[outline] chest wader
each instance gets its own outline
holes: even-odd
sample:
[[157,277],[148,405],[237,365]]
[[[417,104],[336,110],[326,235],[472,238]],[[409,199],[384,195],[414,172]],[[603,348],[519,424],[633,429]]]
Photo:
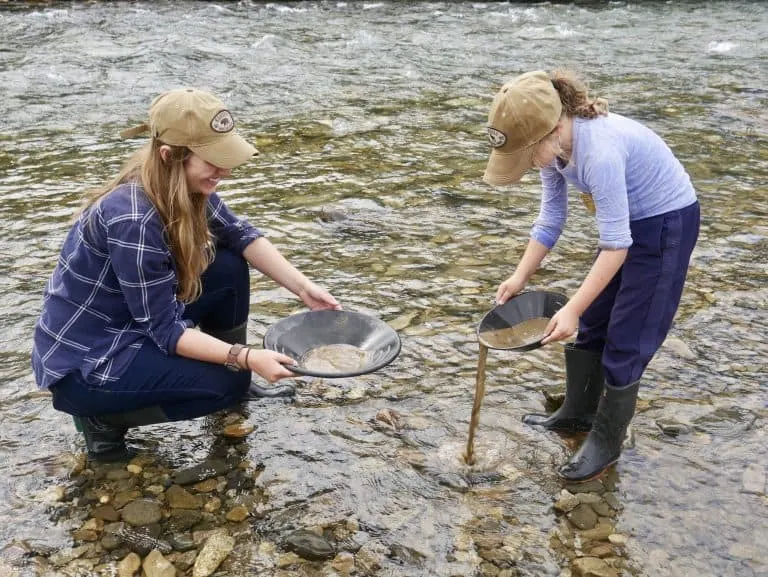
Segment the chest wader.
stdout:
[[639,381],[626,387],[616,388],[606,383],[603,394],[600,399],[594,423],[585,441],[569,461],[559,468],[558,473],[563,479],[572,482],[583,482],[597,477],[619,459],[627,428],[634,414],[639,387]]
[[[294,396],[296,391],[294,386],[290,385],[277,385],[269,387],[264,387],[252,381],[246,394],[243,400],[247,401],[261,398],[284,397],[290,397]],[[230,344],[240,343],[245,345],[247,342],[247,322],[227,330],[210,330],[203,328],[203,332]]]
[[550,415],[534,413],[525,415],[522,420],[527,424],[541,426],[549,430],[564,432],[585,432],[590,430],[597,410],[604,383],[604,376],[601,362],[602,352],[585,349],[577,348],[572,344],[567,344],[564,348],[565,357],[566,387],[565,399],[560,408]]

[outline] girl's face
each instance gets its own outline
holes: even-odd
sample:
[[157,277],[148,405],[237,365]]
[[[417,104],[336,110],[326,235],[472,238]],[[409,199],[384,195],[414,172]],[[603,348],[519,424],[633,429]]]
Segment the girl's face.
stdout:
[[194,153],[191,153],[185,158],[184,163],[187,185],[191,193],[197,193],[209,196],[214,193],[220,180],[227,177],[231,174],[231,170],[221,168],[209,163]]
[[535,148],[533,157],[534,167],[540,169],[550,165],[558,155],[562,152],[557,131],[555,130],[538,143]]

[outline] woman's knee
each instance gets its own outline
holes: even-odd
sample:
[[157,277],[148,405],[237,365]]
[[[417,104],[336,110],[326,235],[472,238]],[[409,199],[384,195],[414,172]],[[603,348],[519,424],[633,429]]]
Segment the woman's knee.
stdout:
[[225,248],[217,247],[214,260],[206,270],[203,276],[203,281],[205,284],[207,277],[215,277],[219,279],[225,279],[226,283],[236,287],[249,286],[249,267],[248,263],[242,255]]

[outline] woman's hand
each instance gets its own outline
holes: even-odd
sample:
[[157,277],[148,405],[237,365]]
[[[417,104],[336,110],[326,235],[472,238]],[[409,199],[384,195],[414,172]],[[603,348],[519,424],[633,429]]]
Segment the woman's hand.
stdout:
[[521,292],[525,286],[526,282],[524,279],[515,273],[499,285],[495,297],[495,301],[497,305],[501,305],[508,301],[512,297]]
[[552,317],[545,330],[545,338],[540,341],[544,344],[569,338],[577,332],[579,320],[579,314],[571,307],[567,304],[562,308]]
[[341,306],[331,294],[326,290],[316,285],[312,282],[308,282],[302,288],[298,293],[299,298],[312,310],[322,310],[326,309],[341,310]]
[[247,354],[245,350],[241,353],[240,358],[247,361],[247,369],[256,373],[269,382],[272,383],[283,378],[296,377],[285,365],[295,365],[296,363],[291,357],[271,350],[262,349],[264,350],[251,349]]

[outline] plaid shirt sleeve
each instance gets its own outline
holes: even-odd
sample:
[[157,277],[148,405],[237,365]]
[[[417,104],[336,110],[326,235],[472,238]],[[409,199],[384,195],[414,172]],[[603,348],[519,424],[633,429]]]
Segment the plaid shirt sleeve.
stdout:
[[108,249],[114,271],[133,319],[157,345],[165,354],[175,354],[176,345],[181,335],[192,322],[181,319],[185,305],[176,299],[177,279],[172,257],[162,230],[158,215],[154,209],[146,212],[140,210],[118,215],[105,222]]
[[247,246],[253,241],[264,235],[263,233],[248,222],[237,217],[217,194],[211,194],[208,204],[209,226],[216,243],[224,246],[237,254],[242,254]]

